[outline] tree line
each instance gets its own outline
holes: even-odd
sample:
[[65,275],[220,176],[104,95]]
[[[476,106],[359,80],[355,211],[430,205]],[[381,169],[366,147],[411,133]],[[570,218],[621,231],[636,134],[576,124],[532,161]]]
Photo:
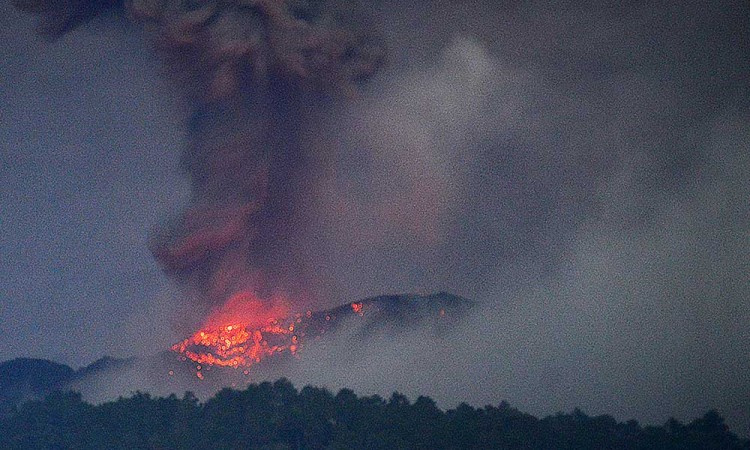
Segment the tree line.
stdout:
[[730,432],[722,417],[714,410],[687,424],[672,419],[661,426],[641,426],[636,420],[620,423],[608,415],[591,417],[578,410],[568,414],[560,413],[540,419],[520,411],[503,402],[496,406],[477,408],[464,404],[446,411],[440,410],[432,399],[422,396],[413,402],[396,392],[387,400],[379,396],[358,396],[346,388],[335,394],[323,388],[308,387],[298,390],[287,380],[253,384],[242,390],[224,389],[203,403],[193,395],[157,397],[141,393],[98,405],[90,405],[76,392],[55,392],[43,400],[24,403],[0,420],[0,447],[11,449],[350,449],[631,449],[689,450],[750,449],[750,442]]

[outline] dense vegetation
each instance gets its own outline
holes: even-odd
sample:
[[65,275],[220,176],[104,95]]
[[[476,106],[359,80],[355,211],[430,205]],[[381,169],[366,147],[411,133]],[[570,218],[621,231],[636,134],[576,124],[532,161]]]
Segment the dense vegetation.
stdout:
[[722,418],[713,410],[688,425],[672,420],[659,427],[642,427],[635,421],[619,423],[609,416],[590,417],[577,410],[570,414],[559,414],[541,419],[522,413],[505,403],[478,409],[465,405],[443,413],[430,398],[420,397],[413,403],[400,394],[393,394],[388,401],[378,396],[358,397],[350,390],[341,390],[336,396],[324,389],[306,387],[299,391],[287,380],[253,385],[242,391],[226,389],[202,404],[192,394],[156,398],[140,393],[96,406],[88,404],[76,393],[55,393],[40,401],[25,403],[0,420],[0,447],[11,449],[74,449],[78,448],[121,449],[435,449],[443,448],[550,449],[750,449],[750,443],[729,432]]

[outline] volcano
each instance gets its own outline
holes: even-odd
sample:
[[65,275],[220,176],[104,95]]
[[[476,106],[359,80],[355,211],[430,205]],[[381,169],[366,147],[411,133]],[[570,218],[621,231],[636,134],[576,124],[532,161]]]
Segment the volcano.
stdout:
[[[150,357],[119,359],[106,357],[78,370],[49,361],[21,358],[0,364],[0,414],[9,412],[21,401],[42,398],[53,391],[84,390],[94,380],[109,384],[115,379],[144,378],[158,391],[178,392],[188,390],[208,394],[223,386],[239,386],[270,376],[283,376],[286,369],[291,368],[300,354],[316,345],[322,345],[339,333],[346,331],[353,351],[366,344],[369,338],[383,335],[392,336],[419,329],[429,330],[439,336],[446,334],[464,320],[475,302],[445,292],[429,295],[384,295],[344,304],[335,308],[294,315],[263,330],[237,330],[236,336],[252,336],[246,341],[265,349],[275,349],[264,356],[250,361],[252,349],[248,343],[244,352],[236,352],[231,348],[225,351],[232,359],[241,356],[247,359],[246,364],[229,364],[212,361],[206,355],[218,353],[219,340],[207,339],[195,343],[192,338],[176,344],[170,349]],[[294,324],[293,331],[279,332],[282,326],[289,326],[290,321]],[[199,358],[198,362],[189,356]]]
[[244,326],[229,322],[221,326],[204,328],[188,338],[172,346],[172,352],[163,356],[169,368],[167,373],[172,377],[179,373],[192,372],[198,380],[203,380],[211,373],[240,373],[251,377],[254,370],[263,370],[257,366],[279,366],[287,363],[307,347],[346,328],[352,331],[355,342],[365,342],[369,336],[384,334],[393,335],[420,327],[432,329],[439,334],[445,333],[465,317],[474,302],[443,292],[430,295],[383,295],[345,304],[331,309],[294,314],[282,319],[268,319],[266,323],[257,327]]

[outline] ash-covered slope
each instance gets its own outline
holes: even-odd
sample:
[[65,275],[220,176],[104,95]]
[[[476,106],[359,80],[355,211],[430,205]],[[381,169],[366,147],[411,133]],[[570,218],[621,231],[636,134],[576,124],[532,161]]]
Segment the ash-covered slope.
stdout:
[[387,331],[396,331],[416,325],[431,325],[440,328],[449,327],[462,319],[474,303],[464,298],[443,292],[436,294],[424,296],[416,295],[386,295],[374,297],[350,304],[343,305],[332,309],[312,313],[309,318],[303,319],[302,326],[308,338],[320,336],[326,333],[335,331],[350,319],[361,319],[361,330],[363,334]]

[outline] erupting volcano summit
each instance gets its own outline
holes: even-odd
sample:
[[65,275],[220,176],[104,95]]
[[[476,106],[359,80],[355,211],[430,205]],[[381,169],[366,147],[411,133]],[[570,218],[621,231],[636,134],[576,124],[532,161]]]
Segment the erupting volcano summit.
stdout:
[[382,296],[351,303],[327,310],[292,314],[280,319],[271,317],[258,321],[257,316],[253,325],[237,316],[233,321],[225,316],[221,322],[210,322],[190,337],[174,345],[171,350],[177,353],[182,361],[194,363],[198,378],[203,379],[203,368],[216,367],[244,368],[247,375],[249,368],[276,355],[296,356],[307,344],[319,339],[327,333],[333,333],[346,324],[357,325],[360,334],[376,334],[384,330],[390,334],[409,330],[423,325],[432,324],[437,332],[442,332],[463,318],[473,303],[465,299],[444,293],[427,296]]

